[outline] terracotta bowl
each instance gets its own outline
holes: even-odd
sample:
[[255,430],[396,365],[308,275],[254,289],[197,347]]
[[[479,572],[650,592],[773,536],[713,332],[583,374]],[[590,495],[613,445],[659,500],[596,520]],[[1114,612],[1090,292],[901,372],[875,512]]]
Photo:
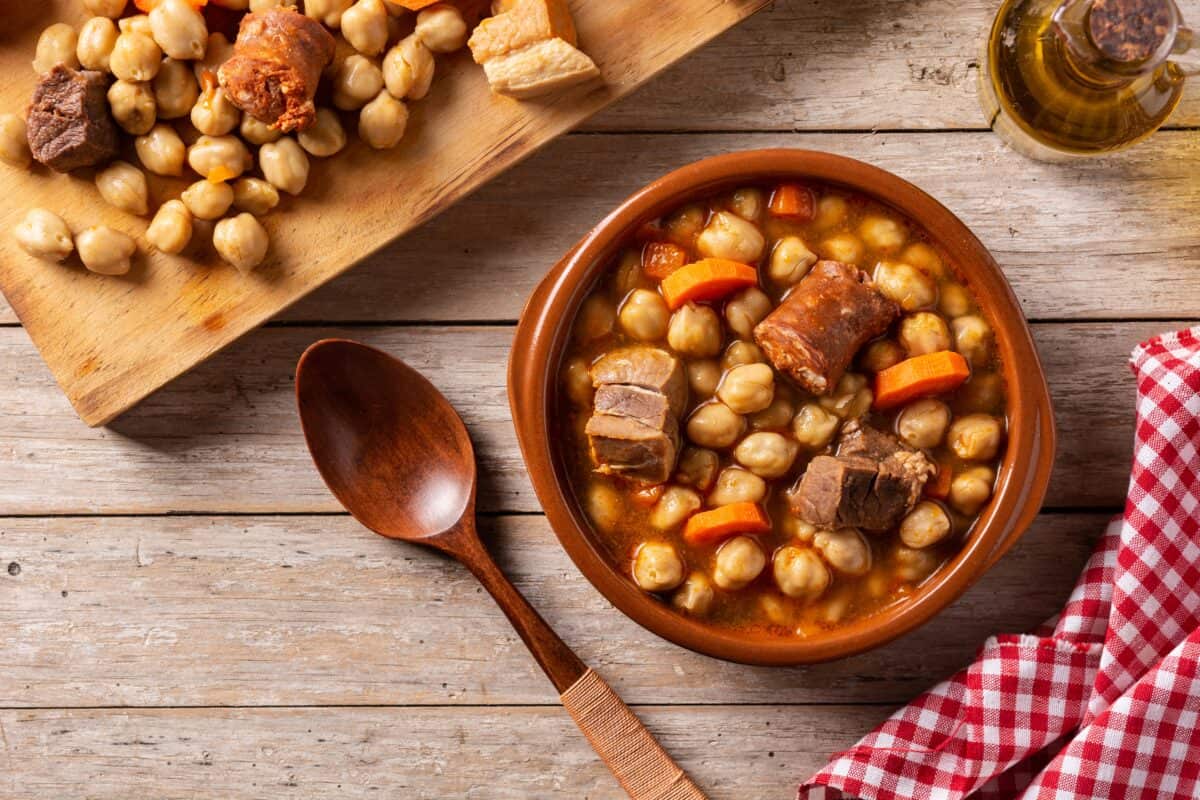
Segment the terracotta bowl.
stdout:
[[[722,659],[763,665],[789,665],[830,660],[865,651],[913,630],[948,605],[985,572],[1017,541],[1038,513],[1051,474],[1056,436],[1049,394],[1034,343],[1015,296],[992,256],[959,219],[926,193],[891,173],[852,159],[819,152],[780,149],[741,152],[711,158],[680,168],[636,192],[600,223],[547,275],[528,300],[515,336],[509,368],[509,397],[520,444],[537,494],[562,545],[585,576],[615,606],[649,630],[684,647]],[[568,482],[556,419],[559,368],[579,304],[639,226],[694,198],[752,182],[780,179],[811,179],[872,196],[920,224],[945,252],[993,325],[1007,383],[1009,436],[995,494],[958,555],[935,573],[909,597],[874,614],[819,635],[790,639],[718,628],[679,613],[641,590],[616,566],[590,526]]]

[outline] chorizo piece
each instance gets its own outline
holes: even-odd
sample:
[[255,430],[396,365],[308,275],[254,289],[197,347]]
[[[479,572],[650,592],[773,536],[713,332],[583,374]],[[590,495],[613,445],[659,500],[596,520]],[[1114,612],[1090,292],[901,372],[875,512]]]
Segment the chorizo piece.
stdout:
[[754,329],[754,339],[773,365],[813,394],[824,395],[833,389],[861,346],[885,332],[899,314],[898,306],[879,292],[864,273],[852,265],[834,261],[822,261],[791,291],[781,304]]
[[331,63],[335,50],[335,39],[324,26],[290,8],[281,7],[246,15],[241,24],[232,57],[219,68],[219,82],[233,104],[254,118],[284,132],[308,129],[315,120],[316,109],[313,101],[324,67]]

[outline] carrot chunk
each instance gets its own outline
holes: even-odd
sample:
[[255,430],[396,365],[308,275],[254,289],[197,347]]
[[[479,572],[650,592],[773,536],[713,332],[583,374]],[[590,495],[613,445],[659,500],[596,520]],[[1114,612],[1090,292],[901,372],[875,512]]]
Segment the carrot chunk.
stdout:
[[924,488],[924,494],[932,499],[945,500],[949,496],[953,475],[953,463],[948,459],[940,457],[937,461],[937,473],[926,484]]
[[674,244],[663,242],[648,242],[643,249],[642,258],[642,269],[647,276],[655,280],[661,281],[687,264],[688,254],[684,249]]
[[801,223],[811,221],[815,215],[816,200],[812,191],[808,188],[798,184],[781,184],[773,191],[768,207],[769,213],[774,216],[791,221]]
[[939,394],[957,389],[970,376],[970,369],[965,359],[958,353],[951,351],[940,351],[910,358],[876,374],[875,406],[880,409],[890,409],[919,397]]
[[661,283],[662,293],[670,309],[674,310],[691,301],[702,301],[718,299],[737,290],[756,285],[758,281],[757,271],[754,267],[734,261],[715,258],[706,258],[682,267],[669,275]]
[[715,544],[734,535],[750,533],[762,533],[770,530],[770,522],[765,513],[756,503],[741,502],[727,505],[694,515],[688,519],[684,529],[683,536],[686,542],[693,545]]

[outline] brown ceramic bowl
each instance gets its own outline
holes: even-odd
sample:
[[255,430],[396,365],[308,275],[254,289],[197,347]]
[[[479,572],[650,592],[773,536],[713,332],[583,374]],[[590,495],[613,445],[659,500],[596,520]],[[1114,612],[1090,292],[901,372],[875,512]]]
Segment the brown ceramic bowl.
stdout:
[[[1056,436],[1049,394],[1034,343],[1015,296],[994,259],[962,222],[933,198],[897,176],[859,161],[820,152],[778,149],[741,152],[706,159],[674,171],[635,193],[595,227],[545,278],[530,297],[517,329],[509,367],[509,396],[519,440],[535,489],[556,534],[579,569],[607,599],[642,626],[679,645],[726,660],[764,665],[787,665],[830,660],[865,651],[913,630],[951,603],[1011,547],[1038,513],[1050,476]],[[994,326],[1008,389],[1009,436],[995,494],[961,551],[905,600],[821,635],[788,639],[713,627],[677,612],[641,590],[609,558],[574,497],[555,432],[559,368],[577,307],[639,226],[694,198],[752,182],[779,179],[812,179],[872,196],[917,222],[942,247]]]

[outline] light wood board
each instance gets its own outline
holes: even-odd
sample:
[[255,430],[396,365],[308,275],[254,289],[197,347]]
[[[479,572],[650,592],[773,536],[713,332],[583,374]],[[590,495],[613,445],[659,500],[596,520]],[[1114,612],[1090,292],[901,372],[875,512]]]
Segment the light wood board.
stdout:
[[[652,3],[614,3],[601,0],[572,2],[583,46],[601,68],[606,82],[523,104],[490,94],[484,75],[464,51],[438,61],[438,76],[429,97],[412,105],[409,129],[399,149],[380,154],[357,141],[333,159],[315,162],[303,197],[288,199],[265,221],[273,242],[267,261],[248,277],[219,262],[201,227],[195,246],[179,258],[148,252],[144,240],[133,271],[120,280],[88,274],[75,261],[62,267],[39,262],[22,253],[8,235],[0,239],[0,287],[81,418],[92,426],[104,423],[392,239],[432,217],[474,189],[764,5],[767,0],[662,0]],[[75,230],[102,222],[138,236],[146,221],[105,206],[86,177],[4,169],[0,174],[0,230],[12,229],[26,208],[38,204],[60,213]],[[0,40],[0,70],[13,77],[0,88],[0,108],[17,109],[27,104],[35,77],[29,65],[40,29],[54,20],[78,23],[84,17],[77,0],[25,4],[4,0],[5,25]],[[178,192],[179,182],[153,182],[153,206]]]

